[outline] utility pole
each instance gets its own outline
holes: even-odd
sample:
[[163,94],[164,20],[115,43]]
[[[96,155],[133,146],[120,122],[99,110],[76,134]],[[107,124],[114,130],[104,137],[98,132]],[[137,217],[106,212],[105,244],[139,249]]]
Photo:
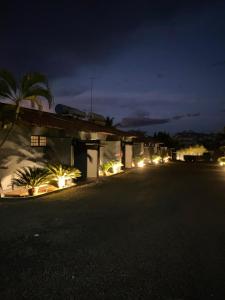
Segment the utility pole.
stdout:
[[95,78],[94,77],[90,77],[91,83],[91,105],[90,109],[91,117],[92,119],[93,107],[93,92],[94,80]]

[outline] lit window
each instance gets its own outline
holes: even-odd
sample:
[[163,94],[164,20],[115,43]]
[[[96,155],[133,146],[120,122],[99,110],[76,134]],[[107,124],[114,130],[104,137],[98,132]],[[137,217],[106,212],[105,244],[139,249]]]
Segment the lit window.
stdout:
[[39,137],[39,142],[40,146],[46,146],[46,137],[42,136]]
[[31,146],[37,147],[39,146],[43,147],[46,146],[47,142],[46,137],[44,136],[31,136]]

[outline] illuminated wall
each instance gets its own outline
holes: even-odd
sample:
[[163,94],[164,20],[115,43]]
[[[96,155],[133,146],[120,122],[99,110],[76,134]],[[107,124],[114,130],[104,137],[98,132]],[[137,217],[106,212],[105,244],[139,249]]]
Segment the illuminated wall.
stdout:
[[187,155],[196,156],[200,156],[207,152],[207,150],[204,146],[200,145],[195,145],[197,146],[193,146],[191,147],[185,148],[178,150],[176,154],[176,158],[177,160],[181,160],[184,161],[184,156]]
[[[18,169],[27,166],[42,166],[48,162],[52,163],[57,162],[70,165],[72,157],[71,156],[71,147],[72,137],[61,137],[66,134],[61,130],[57,129],[53,129],[31,126],[27,126],[20,124],[15,126],[8,139],[0,151],[0,183],[3,190],[11,188],[11,182],[12,176],[16,171]],[[46,147],[31,147],[31,135],[46,136],[47,140],[47,144]],[[0,139],[2,139],[5,134],[7,129],[0,129]]]

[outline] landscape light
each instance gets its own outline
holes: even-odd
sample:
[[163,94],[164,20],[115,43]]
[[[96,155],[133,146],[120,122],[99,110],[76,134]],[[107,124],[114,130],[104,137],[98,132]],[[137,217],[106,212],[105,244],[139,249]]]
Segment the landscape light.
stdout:
[[156,157],[152,160],[153,164],[157,164],[156,165],[160,163],[161,158],[162,157],[158,156]]
[[61,188],[65,187],[65,178],[66,180],[65,176],[59,176],[58,179],[58,187]]
[[171,157],[167,156],[163,158],[163,162],[166,163],[168,163],[170,158]]
[[119,172],[120,171],[120,167],[118,163],[117,165],[116,162],[112,167],[113,173],[115,174]]
[[224,166],[225,164],[225,156],[218,158],[218,161],[220,166]]
[[140,160],[137,164],[137,165],[139,168],[143,168],[145,165],[144,160]]

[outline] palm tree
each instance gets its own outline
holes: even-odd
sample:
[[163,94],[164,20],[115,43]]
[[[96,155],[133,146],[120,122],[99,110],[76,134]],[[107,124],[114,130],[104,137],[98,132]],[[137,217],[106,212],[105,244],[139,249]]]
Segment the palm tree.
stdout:
[[8,138],[9,135],[13,129],[15,124],[18,119],[20,111],[21,103],[26,101],[30,102],[32,108],[36,107],[40,110],[42,110],[42,100],[44,99],[48,101],[49,109],[53,103],[53,97],[49,88],[47,78],[43,75],[39,73],[26,73],[18,82],[15,78],[9,71],[2,69],[0,72],[0,99],[4,100],[8,100],[15,104],[15,115],[13,116],[13,120],[6,134],[0,143],[0,148],[2,147]]
[[114,118],[112,116],[112,118],[108,116],[107,116],[105,120],[105,125],[109,127],[113,127]]

